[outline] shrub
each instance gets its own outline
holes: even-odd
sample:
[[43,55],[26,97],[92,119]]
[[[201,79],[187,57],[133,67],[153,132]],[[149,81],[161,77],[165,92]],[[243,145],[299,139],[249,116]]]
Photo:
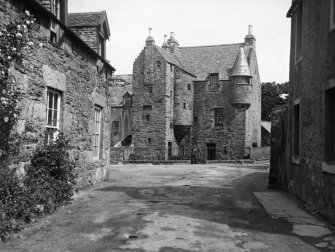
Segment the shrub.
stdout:
[[44,214],[53,212],[58,206],[69,203],[75,190],[75,171],[74,173],[75,164],[69,158],[68,151],[69,147],[68,140],[61,134],[56,141],[48,145],[38,147],[32,159],[23,182],[16,175],[15,170],[4,167],[0,168],[0,239],[5,240],[9,238],[9,233],[20,231],[23,227],[25,223],[29,223],[33,218]]
[[30,222],[34,215],[31,209],[33,206],[30,196],[25,188],[15,173],[15,170],[11,170],[7,168],[2,168],[0,171],[0,223],[0,240],[6,240],[9,236],[9,232],[16,232],[21,230],[24,222]]
[[50,144],[39,147],[36,151],[31,161],[31,166],[27,169],[27,173],[24,182],[25,186],[31,193],[34,202],[38,205],[43,206],[43,212],[52,212],[56,207],[65,203],[69,203],[74,192],[75,186],[75,172],[74,174],[75,163],[69,160],[68,149],[69,149],[68,140],[61,134],[56,141]]

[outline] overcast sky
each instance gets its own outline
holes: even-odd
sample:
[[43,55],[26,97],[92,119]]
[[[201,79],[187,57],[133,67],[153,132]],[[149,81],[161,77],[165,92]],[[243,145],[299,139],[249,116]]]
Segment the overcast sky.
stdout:
[[110,41],[107,42],[107,58],[116,70],[115,74],[132,74],[133,62],[145,45],[145,40],[148,35],[148,28],[153,27],[153,36],[157,45],[162,46],[164,33],[169,36],[171,31],[175,32],[175,37],[181,46],[194,46],[236,43],[243,42],[248,30],[248,24],[253,25],[253,32],[256,38],[256,45],[261,81],[266,82],[276,81],[280,83],[288,81],[289,67],[290,19],[285,17],[292,1],[288,0],[93,0],[69,0],[69,12],[84,12],[106,10],[111,33]]

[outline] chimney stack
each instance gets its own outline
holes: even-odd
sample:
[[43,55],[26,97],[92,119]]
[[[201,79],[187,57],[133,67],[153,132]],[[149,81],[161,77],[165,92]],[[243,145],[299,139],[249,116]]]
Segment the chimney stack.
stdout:
[[167,35],[164,35],[164,41],[162,47],[162,48],[167,49],[169,47],[167,43]]
[[251,46],[255,47],[256,43],[255,42],[256,40],[253,34],[253,26],[251,25],[249,25],[248,30],[248,34],[245,38],[245,45],[247,46]]
[[150,26],[149,30],[149,34],[146,40],[146,46],[155,45],[155,41],[153,37],[152,36],[152,29]]
[[249,28],[248,35],[253,35],[253,26],[251,25],[249,25]]
[[179,43],[178,42],[175,38],[175,33],[173,32],[170,33],[170,37],[167,41],[167,45],[169,46],[171,54],[172,53],[176,50],[175,49],[179,47]]

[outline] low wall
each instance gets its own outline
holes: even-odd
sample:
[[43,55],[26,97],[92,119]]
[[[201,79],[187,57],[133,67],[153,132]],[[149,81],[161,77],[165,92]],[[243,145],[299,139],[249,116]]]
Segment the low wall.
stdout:
[[271,148],[270,146],[266,146],[264,147],[260,147],[250,148],[250,159],[253,160],[270,159],[270,154]]
[[111,163],[126,161],[129,159],[129,155],[134,152],[134,147],[132,146],[128,146],[130,147],[112,147],[111,150],[110,155],[110,159]]

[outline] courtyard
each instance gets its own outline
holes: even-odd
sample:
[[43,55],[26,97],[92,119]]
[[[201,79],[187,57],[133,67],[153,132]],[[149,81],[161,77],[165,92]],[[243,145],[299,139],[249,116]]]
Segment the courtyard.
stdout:
[[80,191],[75,197],[72,204],[62,207],[53,214],[36,221],[21,232],[13,235],[9,241],[1,244],[1,251],[122,251],[135,252],[146,251],[150,252],[187,251],[306,251],[335,251],[335,240],[330,226],[316,214],[303,207],[305,205],[290,196],[279,191],[267,189],[268,163],[265,161],[252,164],[212,164],[200,165],[174,164],[154,165],[150,164],[134,165],[116,165],[109,168],[109,180]]

